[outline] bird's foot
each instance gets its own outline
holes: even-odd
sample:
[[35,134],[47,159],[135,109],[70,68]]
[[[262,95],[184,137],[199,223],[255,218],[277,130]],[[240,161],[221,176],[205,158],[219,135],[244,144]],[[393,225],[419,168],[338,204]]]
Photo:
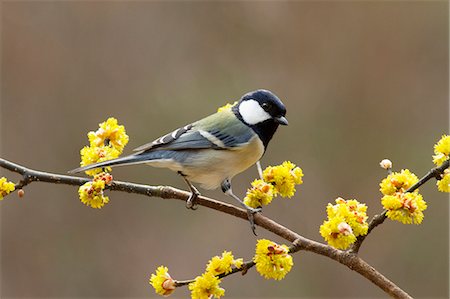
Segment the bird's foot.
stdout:
[[182,172],[178,172],[184,180],[188,186],[191,192],[191,194],[187,200],[186,203],[186,208],[193,210],[195,210],[199,207],[198,206],[196,203],[197,198],[201,195],[197,188],[190,182]]
[[188,199],[187,198],[186,204],[186,208],[193,210],[197,210],[198,209],[198,205],[196,203],[197,198],[199,197],[200,193],[192,192]]
[[248,220],[250,224],[250,227],[254,235],[257,236],[256,231],[256,227],[254,221],[254,214],[259,213],[262,211],[262,208],[253,208],[246,206],[245,207],[247,211],[247,214]]
[[247,214],[251,229],[254,235],[256,236],[256,229],[254,221],[254,214],[262,211],[262,208],[254,208],[250,207],[247,205],[238,197],[232,192],[231,183],[229,179],[227,179],[222,182],[221,186],[222,190],[225,194],[234,198],[242,207],[246,209]]

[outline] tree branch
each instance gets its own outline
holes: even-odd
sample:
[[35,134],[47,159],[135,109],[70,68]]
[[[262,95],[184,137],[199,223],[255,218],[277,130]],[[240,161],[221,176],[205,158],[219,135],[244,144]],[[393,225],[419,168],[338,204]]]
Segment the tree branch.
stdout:
[[[415,184],[408,189],[404,192],[413,192],[432,178],[441,179],[441,176],[444,172],[450,165],[450,160],[447,160],[440,166],[432,169]],[[386,217],[387,210],[383,210],[381,214],[374,216],[370,222],[368,228],[368,233],[365,235],[361,235],[357,237],[357,241],[355,242],[350,250],[353,253],[357,254],[362,244],[365,239],[374,228],[383,223],[387,216]]]
[[[304,237],[276,222],[269,218],[257,213],[254,218],[256,225],[271,232],[284,239],[292,243],[290,251],[292,253],[303,250],[315,253],[329,258],[342,264],[366,278],[394,298],[412,298],[404,291],[360,258],[355,253],[348,251],[342,251]],[[16,185],[17,189],[24,187],[32,182],[44,182],[79,186],[89,181],[89,179],[34,170],[25,167],[0,158],[0,166],[11,171],[22,175],[22,179]],[[114,191],[120,191],[144,195],[151,197],[159,197],[165,199],[175,199],[186,201],[190,193],[172,187],[164,186],[150,186],[125,182],[113,181],[112,185],[107,188]],[[202,196],[200,196],[197,201],[198,205],[204,206],[242,219],[247,220],[247,214],[245,210],[226,203]],[[245,271],[254,266],[250,260],[247,267],[240,269],[236,269],[234,273]]]

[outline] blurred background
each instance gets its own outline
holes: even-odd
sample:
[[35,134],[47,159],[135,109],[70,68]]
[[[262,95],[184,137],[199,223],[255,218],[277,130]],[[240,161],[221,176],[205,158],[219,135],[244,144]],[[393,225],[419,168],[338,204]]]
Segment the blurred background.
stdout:
[[[339,196],[367,203],[370,217],[382,211],[378,183],[387,173],[377,165],[384,158],[392,159],[395,171],[406,167],[421,177],[432,167],[433,144],[448,130],[448,5],[447,1],[419,2],[326,2],[201,2],[117,2],[6,1],[1,3],[1,157],[36,169],[64,174],[79,165],[79,150],[88,143],[86,134],[112,115],[125,126],[130,138],[125,153],[172,130],[216,111],[217,107],[236,100],[251,89],[264,88],[274,91],[287,105],[289,126],[280,128],[262,161],[263,166],[289,160],[301,166],[306,176],[295,197],[289,200],[276,199],[263,213],[304,236],[322,242],[318,229],[325,218],[325,206]],[[256,240],[245,221],[200,207],[197,211],[187,210],[182,202],[109,191],[110,203],[101,210],[89,209],[79,201],[76,187],[41,183],[34,183],[26,187],[23,200],[14,194],[1,202],[1,298],[144,298],[157,297],[147,280],[159,265],[167,265],[174,279],[190,279],[200,274],[211,257],[227,249],[246,260],[252,257]],[[430,182],[420,190],[428,204],[423,224],[419,226],[387,221],[367,238],[359,255],[415,298],[447,298],[449,278],[449,199]],[[294,257],[295,267],[281,282],[265,280],[252,269],[246,276],[234,275],[221,282],[229,298],[385,298],[385,294],[361,276],[324,257],[300,251]],[[184,182],[171,171],[142,166],[114,169],[114,179],[154,185],[170,185],[185,189]],[[257,172],[253,167],[234,179],[234,191],[242,196]],[[189,297],[188,288],[180,288],[171,296],[179,299]],[[224,201],[230,200],[218,190],[202,193]],[[284,242],[272,234],[258,229],[258,237]],[[20,177],[1,169],[1,173],[14,181]]]

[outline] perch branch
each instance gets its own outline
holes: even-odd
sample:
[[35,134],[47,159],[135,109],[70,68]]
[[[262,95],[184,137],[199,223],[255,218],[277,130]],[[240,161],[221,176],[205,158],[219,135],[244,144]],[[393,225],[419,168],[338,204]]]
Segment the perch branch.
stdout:
[[[292,243],[290,251],[292,253],[303,250],[315,253],[332,259],[342,264],[366,278],[394,298],[412,298],[404,291],[355,254],[349,251],[342,251],[304,237],[298,234],[282,225],[259,213],[257,213],[254,220],[256,225],[267,230]],[[4,168],[22,175],[22,179],[16,185],[17,188],[22,188],[33,182],[44,182],[79,186],[89,181],[88,179],[33,170],[6,160],[0,157],[0,167]],[[186,201],[190,193],[172,187],[164,186],[150,186],[125,182],[114,181],[108,188],[115,191],[120,191],[144,195],[151,197],[159,197],[165,199],[175,199]],[[243,219],[247,222],[247,214],[245,210],[226,203],[202,196],[199,196],[197,204]],[[253,266],[251,261],[245,269],[245,271]],[[240,269],[236,269],[234,273],[244,271]]]

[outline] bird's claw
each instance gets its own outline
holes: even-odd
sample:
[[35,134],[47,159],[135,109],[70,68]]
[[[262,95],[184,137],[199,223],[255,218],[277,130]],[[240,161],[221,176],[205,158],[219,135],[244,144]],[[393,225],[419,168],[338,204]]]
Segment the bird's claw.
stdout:
[[256,227],[254,221],[254,214],[262,211],[262,208],[252,208],[247,206],[246,208],[247,210],[247,215],[250,225],[252,231],[255,236],[257,236],[256,231]]
[[254,214],[262,211],[262,207],[256,208],[252,208],[247,205],[238,197],[232,192],[231,183],[229,179],[227,179],[222,182],[221,186],[222,190],[226,195],[230,196],[236,200],[242,207],[246,209],[247,214],[251,229],[254,235],[256,236],[256,229],[254,221]]
[[198,208],[198,204],[197,206],[196,201],[199,195],[193,192],[192,192],[188,199],[187,198],[186,204],[186,208],[193,210],[197,210]]
[[188,186],[191,192],[191,194],[187,200],[186,203],[186,208],[193,210],[195,210],[199,207],[198,206],[196,203],[197,198],[201,195],[199,191],[192,184],[186,177],[181,171],[178,172],[184,180]]
[[246,209],[247,207],[247,211],[253,214],[262,212],[262,208],[260,207],[256,208],[252,208],[247,206]]

